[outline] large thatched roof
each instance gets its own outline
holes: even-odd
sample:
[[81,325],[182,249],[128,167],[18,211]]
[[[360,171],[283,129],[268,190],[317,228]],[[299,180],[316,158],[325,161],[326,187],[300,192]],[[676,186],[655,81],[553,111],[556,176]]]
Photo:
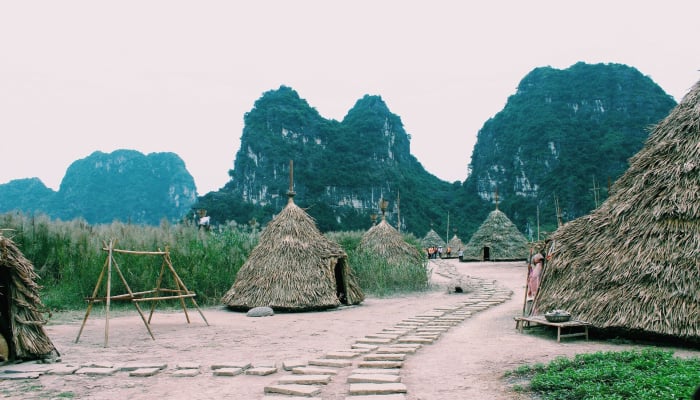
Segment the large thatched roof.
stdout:
[[614,185],[609,198],[589,215],[573,221],[559,228],[551,237],[552,259],[546,264],[536,302],[540,311],[556,308],[566,309],[578,318],[591,322],[595,327],[622,329],[678,337],[696,341],[700,338],[700,81],[664,120],[655,127],[641,151],[630,160],[630,167]]
[[260,306],[268,306],[279,311],[304,311],[338,307],[341,303],[358,304],[363,300],[364,296],[348,263],[345,251],[336,243],[323,236],[317,228],[314,220],[303,210],[296,205],[290,196],[288,204],[268,225],[261,235],[258,244],[239,271],[232,287],[222,298],[223,303],[233,309],[245,310]]
[[[3,236],[0,231],[0,290],[2,298],[0,299],[3,334],[7,340],[9,347],[9,358],[16,360],[31,360],[48,358],[58,354],[57,350],[47,335],[43,325],[47,322],[44,318],[45,310],[39,296],[39,287],[35,281],[38,277],[31,262],[24,256],[12,240]],[[11,338],[6,337],[11,334]]]
[[464,248],[464,260],[513,260],[526,259],[528,254],[528,243],[525,237],[505,214],[497,208],[488,215],[486,219],[478,229],[472,236],[470,240]]
[[422,238],[421,243],[424,247],[437,246],[445,246],[446,244],[444,240],[432,229],[427,232],[427,233],[423,239]]
[[380,223],[372,227],[364,234],[358,247],[359,250],[369,252],[381,257],[386,260],[389,264],[400,265],[421,263],[424,261],[424,257],[420,251],[403,240],[402,235],[383,218]]

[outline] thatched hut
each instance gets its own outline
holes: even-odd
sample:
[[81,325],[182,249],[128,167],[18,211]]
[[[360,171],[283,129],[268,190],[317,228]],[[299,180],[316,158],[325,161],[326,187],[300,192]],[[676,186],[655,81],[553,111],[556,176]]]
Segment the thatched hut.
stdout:
[[459,251],[461,250],[463,251],[466,246],[465,245],[459,237],[455,234],[449,241],[447,245],[451,252],[451,256],[455,257],[457,256]]
[[268,225],[261,235],[258,244],[240,269],[232,288],[222,297],[222,302],[231,309],[246,311],[252,308],[266,306],[278,311],[292,312],[317,310],[337,307],[342,304],[358,304],[364,300],[364,295],[348,263],[347,253],[340,246],[320,233],[312,217],[294,203],[293,192],[290,192],[288,204]]
[[630,161],[630,166],[612,187],[610,197],[589,215],[567,223],[552,234],[548,250],[551,258],[545,265],[536,301],[538,311],[545,312],[554,308],[567,310],[580,319],[590,322],[597,328],[665,336],[700,341],[700,222],[700,82],[698,82],[670,114],[653,129],[644,146]]
[[421,243],[424,247],[439,246],[443,247],[446,245],[445,241],[441,238],[439,234],[432,229],[430,229],[425,236],[421,241]]
[[47,322],[44,318],[44,308],[38,293],[40,288],[35,281],[38,277],[31,262],[24,256],[12,240],[4,236],[0,230],[0,332],[7,348],[3,350],[3,361],[15,361],[47,359],[60,355],[45,331],[44,326]]
[[494,261],[523,260],[527,259],[529,249],[528,242],[525,237],[505,214],[497,208],[489,214],[486,219],[474,234],[464,248],[463,260]]
[[419,250],[406,242],[398,231],[388,223],[384,217],[381,222],[368,230],[363,236],[358,246],[358,250],[374,254],[384,259],[390,264],[395,265],[418,264],[423,263],[425,258]]

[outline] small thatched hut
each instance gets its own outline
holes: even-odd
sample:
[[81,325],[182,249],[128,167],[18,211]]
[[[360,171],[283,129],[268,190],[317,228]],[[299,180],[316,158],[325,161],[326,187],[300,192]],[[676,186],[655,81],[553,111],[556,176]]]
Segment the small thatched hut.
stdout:
[[423,239],[422,238],[421,243],[424,247],[439,246],[444,247],[446,245],[445,241],[441,238],[439,234],[432,229],[427,232],[427,233]]
[[1,361],[13,361],[47,359],[60,355],[47,335],[44,326],[47,321],[43,318],[44,308],[39,296],[39,287],[35,281],[38,277],[34,271],[33,265],[21,252],[12,240],[4,236],[0,230],[0,331],[7,346],[6,353],[7,359]]
[[457,253],[461,250],[464,251],[465,246],[461,239],[455,234],[449,241],[447,245],[448,249],[449,247],[451,251],[451,256],[455,257],[459,254]]
[[396,265],[417,264],[423,263],[425,258],[420,251],[406,242],[398,231],[389,224],[383,216],[382,221],[368,230],[363,236],[357,250],[368,252],[376,255],[384,259],[390,264]]
[[222,302],[231,309],[246,311],[255,307],[268,306],[277,311],[287,311],[292,312],[317,310],[337,307],[342,304],[358,304],[364,300],[364,295],[349,265],[346,252],[336,243],[328,239],[320,233],[313,219],[293,202],[293,192],[290,191],[288,204],[268,225],[261,235],[258,246],[254,248],[246,262],[242,266],[231,289],[223,296]]
[[478,229],[472,236],[470,240],[464,248],[463,260],[493,261],[525,260],[528,255],[529,248],[527,240],[507,216],[497,208],[489,214],[486,219]]
[[653,129],[643,148],[631,159],[629,168],[614,184],[609,198],[589,215],[567,223],[553,234],[548,248],[551,258],[545,265],[536,301],[537,308],[541,313],[555,308],[569,310],[575,317],[589,322],[598,328],[679,338],[700,342],[700,219],[700,82],[698,82],[671,113]]

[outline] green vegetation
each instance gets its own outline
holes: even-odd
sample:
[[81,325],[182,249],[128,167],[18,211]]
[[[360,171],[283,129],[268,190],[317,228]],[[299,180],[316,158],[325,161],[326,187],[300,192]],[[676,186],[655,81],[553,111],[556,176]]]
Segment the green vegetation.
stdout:
[[[76,310],[85,308],[85,298],[91,296],[108,255],[102,248],[112,240],[116,241],[115,248],[126,250],[147,251],[168,250],[173,266],[186,286],[197,293],[197,302],[201,305],[218,305],[223,294],[230,289],[239,270],[258,241],[259,233],[255,226],[230,224],[221,225],[210,231],[201,230],[189,223],[173,224],[164,221],[160,226],[135,225],[115,222],[107,225],[90,225],[82,220],[64,221],[52,220],[44,215],[0,214],[0,229],[16,243],[26,258],[32,262],[39,277],[42,300],[50,310]],[[362,231],[328,233],[330,237],[347,250],[350,264],[356,274],[365,293],[381,296],[399,292],[425,290],[428,286],[429,271],[422,265],[390,266],[375,257],[358,254],[356,249],[362,237]],[[114,258],[133,292],[154,289],[163,263],[163,256],[123,254],[115,253]],[[112,273],[111,295],[126,293],[126,289],[117,274]],[[174,285],[167,275],[161,287],[173,289]],[[106,280],[103,280],[98,295],[105,295]],[[405,236],[412,244],[418,246],[414,236]]]
[[558,358],[547,365],[538,364],[531,366],[523,366],[506,374],[507,377],[529,379],[529,387],[518,385],[513,389],[523,392],[531,392],[538,398],[545,400],[643,399],[647,400],[690,399],[700,380],[700,359],[694,358],[687,359],[674,357],[672,352],[650,348],[638,351],[604,352],[577,355],[572,359]]

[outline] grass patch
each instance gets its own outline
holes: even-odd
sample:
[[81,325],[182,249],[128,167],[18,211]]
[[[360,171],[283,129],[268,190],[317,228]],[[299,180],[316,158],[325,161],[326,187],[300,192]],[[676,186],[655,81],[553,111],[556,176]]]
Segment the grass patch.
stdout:
[[518,384],[518,391],[526,390],[540,399],[549,400],[648,399],[646,400],[691,399],[694,391],[700,382],[700,359],[696,358],[687,359],[674,357],[672,352],[655,349],[645,349],[636,351],[610,352],[599,352],[588,354],[581,354],[571,358],[560,357],[545,365],[522,366],[505,374],[510,378],[529,379],[529,385]]

